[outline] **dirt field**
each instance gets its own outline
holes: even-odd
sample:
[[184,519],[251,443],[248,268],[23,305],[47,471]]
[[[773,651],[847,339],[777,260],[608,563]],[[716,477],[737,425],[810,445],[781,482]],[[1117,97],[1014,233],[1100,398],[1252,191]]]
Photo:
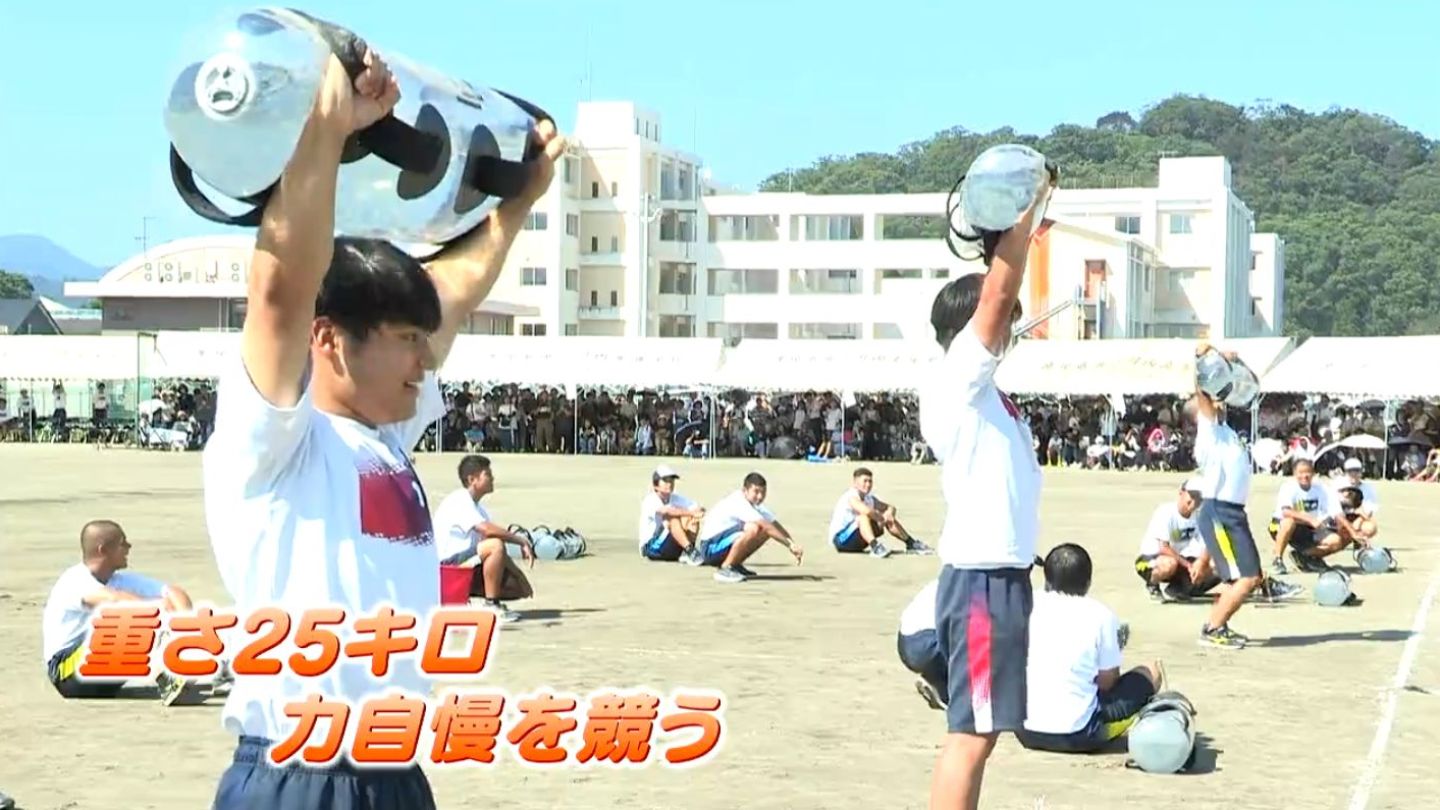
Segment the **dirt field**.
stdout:
[[[825,541],[829,510],[848,481],[851,465],[760,462],[770,481],[770,505],[807,547],[805,564],[797,569],[781,548],[764,548],[752,566],[766,578],[729,587],[712,582],[709,571],[641,561],[633,531],[651,463],[637,459],[496,457],[497,491],[487,502],[498,523],[572,525],[588,535],[592,557],[537,566],[535,599],[513,605],[531,618],[505,628],[484,685],[520,693],[543,685],[584,694],[599,687],[710,687],[727,695],[726,736],[718,759],[697,770],[535,770],[505,759],[485,770],[430,768],[440,807],[569,808],[923,808],[944,717],[923,705],[895,654],[899,611],[937,569],[935,557],[841,558]],[[1433,806],[1440,730],[1440,633],[1428,632],[1413,648],[1414,666],[1399,692],[1384,750],[1371,751],[1416,615],[1440,561],[1435,542],[1440,488],[1381,483],[1383,539],[1399,553],[1404,572],[1356,580],[1364,607],[1334,610],[1309,603],[1243,609],[1233,626],[1264,644],[1235,653],[1195,645],[1205,607],[1150,604],[1130,565],[1152,507],[1173,495],[1179,476],[1055,471],[1046,474],[1042,548],[1067,539],[1083,543],[1098,563],[1095,594],[1133,627],[1126,660],[1164,659],[1173,685],[1194,699],[1206,748],[1199,775],[1158,777],[1123,768],[1123,754],[1071,758],[1033,754],[1002,738],[986,781],[984,807],[1112,808],[1181,801],[1194,808],[1413,808]],[[154,699],[65,702],[47,684],[40,652],[40,612],[55,576],[79,558],[77,532],[86,519],[120,520],[133,542],[132,569],[185,585],[197,599],[226,602],[202,528],[198,455],[4,445],[0,508],[0,642],[10,653],[0,664],[0,713],[8,728],[0,748],[0,788],[29,810],[205,809],[234,745],[218,725],[219,702],[164,710]],[[877,465],[877,494],[899,505],[902,519],[925,540],[936,540],[943,513],[935,467]],[[749,463],[673,462],[683,474],[680,491],[708,505],[738,485]],[[433,504],[455,486],[456,454],[419,460]],[[1279,480],[1260,477],[1250,506],[1254,529],[1261,533]],[[1361,782],[1373,783],[1366,804],[1350,804]]]

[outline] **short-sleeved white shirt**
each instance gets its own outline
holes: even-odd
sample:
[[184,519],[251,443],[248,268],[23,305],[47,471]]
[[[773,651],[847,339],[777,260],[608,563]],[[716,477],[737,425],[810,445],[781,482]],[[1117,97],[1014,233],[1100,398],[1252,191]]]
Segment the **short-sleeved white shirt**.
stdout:
[[662,531],[666,521],[660,511],[667,505],[682,509],[691,509],[696,505],[693,501],[677,492],[672,492],[667,502],[662,500],[658,492],[652,489],[643,499],[640,507],[637,531],[639,547],[642,548]]
[[1177,504],[1170,502],[1157,507],[1153,513],[1140,545],[1140,555],[1145,556],[1160,555],[1162,546],[1168,546],[1183,557],[1197,558],[1206,550],[1203,538],[1198,534],[1198,528],[1194,515],[1188,518],[1181,515]]
[[92,615],[95,609],[85,604],[84,598],[104,588],[129,593],[146,600],[157,600],[163,598],[165,587],[163,583],[144,575],[125,570],[114,572],[106,583],[99,581],[84,563],[77,563],[64,571],[53,586],[42,613],[42,657],[46,664],[58,653],[88,637],[91,627]]
[[762,504],[757,507],[746,500],[742,490],[736,490],[721,500],[711,509],[707,511],[700,528],[699,537],[702,541],[712,539],[730,530],[740,527],[749,522],[766,521],[772,522],[776,520],[774,513]]
[[[293,408],[275,408],[257,391],[238,352],[225,363],[220,376],[213,433],[203,453],[203,477],[206,520],[218,569],[242,624],[259,607],[279,607],[298,622],[303,610],[334,606],[345,610],[346,623],[331,629],[344,641],[354,637],[353,621],[388,605],[423,622],[439,604],[439,564],[428,500],[409,455],[427,427],[445,414],[444,399],[434,372],[425,375],[414,416],[404,422],[373,427],[316,409],[308,375],[300,401]],[[387,675],[378,680],[369,673],[369,659],[344,657],[322,677],[300,678],[286,668],[277,676],[238,676],[221,714],[222,725],[233,734],[284,740],[297,722],[285,714],[285,705],[316,693],[357,706],[372,696],[400,691],[428,696],[432,681],[419,669],[419,656],[392,657]]]
[[1341,490],[1348,488],[1357,488],[1361,490],[1362,502],[1358,510],[1359,514],[1373,518],[1378,512],[1379,505],[1378,496],[1374,487],[1369,481],[1362,480],[1358,485],[1351,482],[1348,476],[1342,476],[1331,481],[1332,498],[1336,503],[1340,503]]
[[1041,472],[1030,431],[1018,409],[997,387],[993,378],[1001,358],[991,354],[974,331],[973,322],[956,336],[941,362],[927,374],[920,398],[920,427],[924,439],[941,465],[941,479],[947,510],[937,554],[945,564],[961,568],[1024,568],[1033,564],[1038,533]]
[[469,549],[472,544],[484,539],[480,537],[475,527],[481,523],[492,522],[488,510],[471,496],[468,490],[462,487],[448,494],[435,512],[433,520],[436,535],[437,553],[439,560],[444,560]]
[[927,630],[936,630],[936,605],[938,590],[938,579],[930,581],[911,601],[901,614],[900,635],[911,636]]
[[1197,418],[1197,427],[1194,456],[1200,470],[1197,480],[1202,497],[1244,506],[1249,498],[1253,470],[1251,456],[1235,431],[1228,425],[1200,414]]
[[849,487],[839,498],[834,506],[828,528],[829,537],[834,538],[857,522],[858,516],[851,503],[853,498],[860,498],[867,506],[874,508],[876,498],[873,492],[862,497],[856,487]]
[[1331,493],[1317,481],[1313,481],[1308,489],[1304,489],[1292,478],[1283,483],[1278,492],[1272,516],[1276,521],[1283,520],[1285,508],[1303,513],[1312,518],[1331,518],[1342,514],[1339,498]]
[[1095,599],[1042,591],[1036,593],[1029,625],[1026,729],[1040,733],[1065,734],[1080,730],[1087,724],[1098,708],[1098,685],[1095,680],[1101,671],[1120,667],[1121,655],[1118,638],[1119,622],[1113,611]]

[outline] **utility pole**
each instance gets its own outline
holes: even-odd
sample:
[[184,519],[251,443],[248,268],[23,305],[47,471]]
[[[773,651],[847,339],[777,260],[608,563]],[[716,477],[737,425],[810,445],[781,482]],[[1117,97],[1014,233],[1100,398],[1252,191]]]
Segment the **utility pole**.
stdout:
[[156,217],[150,216],[141,216],[141,222],[142,226],[140,235],[134,237],[136,241],[140,242],[142,247],[142,254],[148,262],[148,222],[156,219]]

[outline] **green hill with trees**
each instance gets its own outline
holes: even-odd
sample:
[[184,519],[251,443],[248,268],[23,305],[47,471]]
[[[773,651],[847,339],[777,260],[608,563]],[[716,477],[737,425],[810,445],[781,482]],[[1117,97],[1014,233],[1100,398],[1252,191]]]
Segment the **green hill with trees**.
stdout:
[[1316,114],[1285,105],[1261,105],[1245,108],[1203,98],[1175,96],[1144,111],[1138,119],[1123,110],[1100,117],[1093,127],[1061,125],[1045,136],[1024,135],[1008,129],[979,134],[957,127],[901,148],[895,153],[822,158],[807,168],[777,173],[764,180],[761,190],[826,194],[948,191],[975,156],[994,143],[1028,143],[1059,163],[1064,187],[1110,187],[1154,185],[1160,156],[1224,155],[1230,162],[1237,193],[1255,213],[1257,231],[1279,233],[1286,242],[1286,334],[1364,336],[1440,333],[1440,144],[1385,118],[1352,110],[1336,109]]

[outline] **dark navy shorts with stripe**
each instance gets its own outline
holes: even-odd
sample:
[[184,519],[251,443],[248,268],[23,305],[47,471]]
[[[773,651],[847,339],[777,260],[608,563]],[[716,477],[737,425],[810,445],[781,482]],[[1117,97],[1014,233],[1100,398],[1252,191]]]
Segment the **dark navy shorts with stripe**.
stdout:
[[937,633],[934,629],[926,629],[909,635],[899,634],[897,638],[897,650],[902,663],[906,668],[920,676],[941,695],[948,695],[948,665],[946,659],[940,650]]
[[336,764],[326,767],[310,766],[296,760],[279,767],[268,761],[269,741],[251,737],[241,737],[232,763],[222,775],[211,810],[388,810],[392,808],[408,810],[435,810],[436,806],[428,780],[418,765],[387,768],[356,767],[349,764]]
[[1063,753],[1092,753],[1104,748],[1108,743],[1124,735],[1137,720],[1141,711],[1155,695],[1154,685],[1145,675],[1133,671],[1122,674],[1109,691],[1097,695],[1098,706],[1089,721],[1078,730],[1066,734],[1046,733],[1022,730],[1016,734],[1018,740],[1026,749]]
[[1212,561],[1217,576],[1224,582],[1232,582],[1241,578],[1258,577],[1261,573],[1260,560],[1244,505],[1211,499],[1204,499],[1197,511],[1196,522]]
[[947,667],[947,726],[951,733],[988,734],[1022,729],[1026,714],[1026,670],[1028,650],[1028,624],[1034,601],[1029,568],[963,569],[945,565],[940,573],[936,601],[936,638]]

